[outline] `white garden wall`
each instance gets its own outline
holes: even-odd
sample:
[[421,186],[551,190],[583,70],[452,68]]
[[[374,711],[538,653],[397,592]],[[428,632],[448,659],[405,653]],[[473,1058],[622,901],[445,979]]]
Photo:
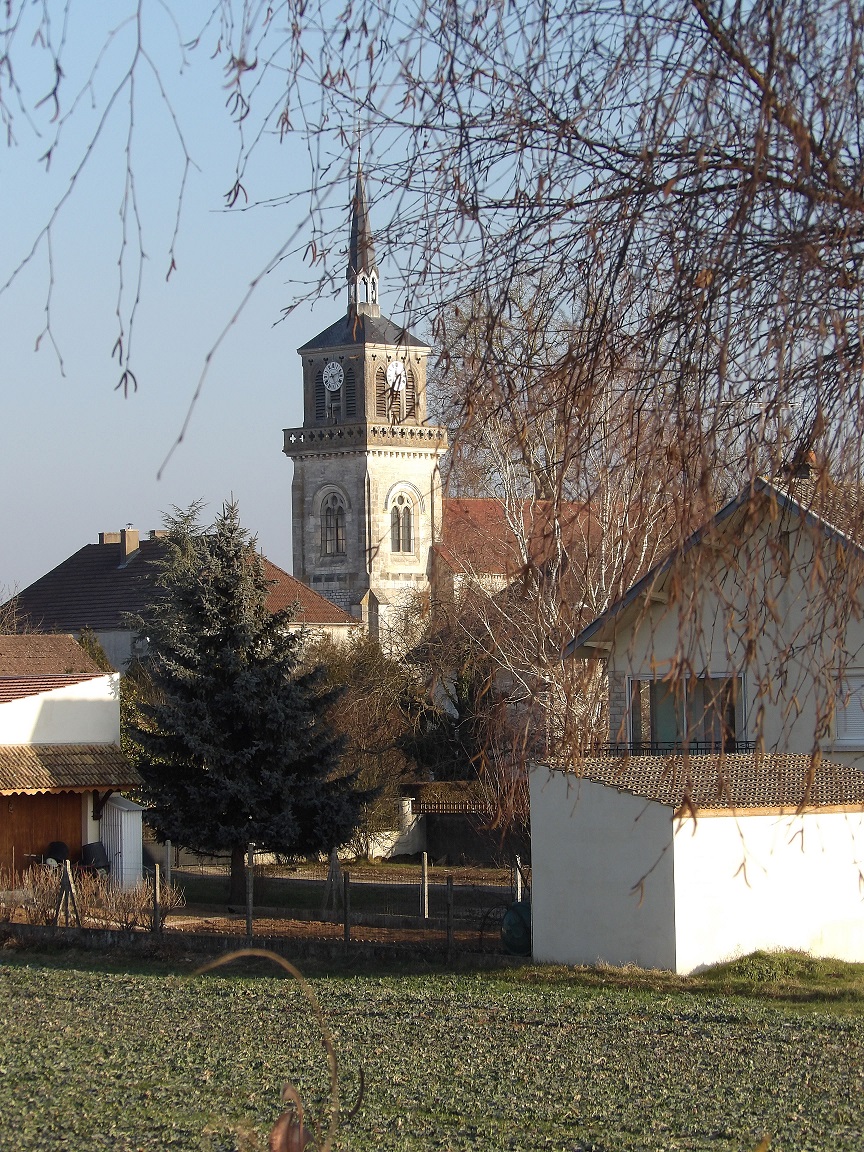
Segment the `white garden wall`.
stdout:
[[[539,962],[592,965],[601,962],[667,969],[675,967],[675,902],[673,888],[673,832],[670,809],[565,773],[538,766],[530,774],[532,858],[532,912],[533,958]],[[641,890],[637,887],[642,876],[646,878]]]
[[30,696],[0,703],[0,744],[119,744],[119,675],[112,673]]
[[864,814],[839,813],[784,815],[699,816],[696,822],[689,818],[677,827],[674,840],[676,970],[682,973],[758,949],[792,948],[853,961],[864,961],[864,894],[860,882],[864,869]]

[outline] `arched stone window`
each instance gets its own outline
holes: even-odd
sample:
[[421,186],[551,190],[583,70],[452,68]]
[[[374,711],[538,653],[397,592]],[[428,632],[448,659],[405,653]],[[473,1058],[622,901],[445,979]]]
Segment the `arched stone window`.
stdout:
[[335,493],[331,493],[323,501],[321,507],[321,553],[326,556],[335,555],[345,555],[346,549],[345,507],[340,496]]
[[401,493],[396,498],[391,508],[391,551],[395,553],[405,553],[413,551],[413,507],[408,497]]

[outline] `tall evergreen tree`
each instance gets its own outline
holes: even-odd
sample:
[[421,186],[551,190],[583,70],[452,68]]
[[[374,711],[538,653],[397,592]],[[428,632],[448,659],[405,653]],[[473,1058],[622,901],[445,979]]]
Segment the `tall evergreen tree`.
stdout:
[[254,539],[241,527],[236,503],[227,503],[211,528],[202,529],[198,503],[166,518],[165,557],[158,562],[160,595],[135,624],[147,651],[148,691],[139,693],[127,733],[136,750],[151,820],[159,836],[204,852],[232,852],[231,900],[243,899],[243,851],[250,842],[266,850],[288,854],[326,852],[350,838],[367,797],[355,789],[353,776],[338,773],[343,741],[329,732],[323,718],[332,701],[317,670],[298,672],[302,637],[289,629],[291,611],[269,612],[265,605],[268,585]]

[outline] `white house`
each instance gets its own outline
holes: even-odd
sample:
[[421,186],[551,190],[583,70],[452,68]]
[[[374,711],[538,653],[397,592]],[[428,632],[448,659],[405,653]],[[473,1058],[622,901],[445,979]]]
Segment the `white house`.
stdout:
[[858,525],[859,495],[811,476],[783,485],[763,481],[739,495],[574,640],[567,655],[603,658],[609,677],[609,743],[573,763],[534,768],[531,779],[533,949],[536,960],[570,963],[633,963],[685,972],[759,947],[790,947],[864,961],[864,639],[862,579],[864,564]]
[[51,842],[64,842],[73,861],[79,860],[83,845],[99,841],[103,808],[114,791],[139,786],[140,777],[124,758],[119,747],[119,674],[102,672],[71,636],[53,635],[0,636],[0,866],[20,871],[44,856]]

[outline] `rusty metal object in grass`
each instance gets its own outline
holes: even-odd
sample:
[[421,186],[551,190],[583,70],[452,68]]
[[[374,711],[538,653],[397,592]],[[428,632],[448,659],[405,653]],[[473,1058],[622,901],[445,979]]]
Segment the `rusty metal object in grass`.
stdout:
[[268,1145],[269,1152],[303,1152],[307,1148],[314,1148],[318,1152],[331,1152],[332,1144],[341,1124],[349,1121],[357,1114],[362,1102],[364,1091],[364,1078],[362,1065],[359,1070],[359,1089],[357,1099],[348,1116],[342,1117],[339,1096],[338,1063],[330,1030],[314,990],[299,970],[287,959],[267,949],[244,948],[230,952],[198,968],[194,975],[207,973],[242,958],[266,959],[279,965],[297,981],[312,1010],[318,1024],[328,1063],[330,1079],[330,1095],[329,1118],[325,1131],[316,1120],[308,1124],[301,1097],[296,1087],[289,1081],[285,1083],[282,1092],[282,1103],[288,1105],[279,1116],[270,1131]]

